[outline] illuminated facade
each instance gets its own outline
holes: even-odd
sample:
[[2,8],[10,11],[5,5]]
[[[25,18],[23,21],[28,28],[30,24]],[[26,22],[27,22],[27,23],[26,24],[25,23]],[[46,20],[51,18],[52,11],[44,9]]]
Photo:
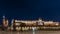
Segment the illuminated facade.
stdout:
[[25,30],[23,29],[27,30],[32,29],[33,26],[36,30],[37,29],[41,26],[58,26],[59,24],[59,22],[48,21],[44,21],[40,19],[38,20],[12,20],[12,27],[11,25],[12,28],[11,29],[21,30],[21,29]]
[[[18,31],[23,30],[30,30],[34,28],[36,30],[42,27],[45,28],[43,27],[49,26],[47,27],[52,27],[59,26],[59,22],[47,21],[43,21],[42,19],[34,20],[18,20],[12,19],[11,24],[10,30],[20,30]],[[5,19],[5,16],[3,16],[3,29],[5,30],[9,29],[8,26],[8,22],[9,24],[8,20]]]
[[15,25],[20,25],[22,23],[26,23],[24,24],[28,25],[32,26],[30,25],[36,26],[41,25],[39,26],[43,25],[41,26],[46,25],[48,25],[46,26],[54,24],[52,25],[59,25],[59,22],[48,21],[36,20],[29,21],[27,20],[15,20]]
[[59,22],[48,21],[44,21],[44,25],[47,26],[58,26],[59,24]]
[[3,16],[3,30],[7,30],[8,28],[8,20],[5,19],[5,16]]

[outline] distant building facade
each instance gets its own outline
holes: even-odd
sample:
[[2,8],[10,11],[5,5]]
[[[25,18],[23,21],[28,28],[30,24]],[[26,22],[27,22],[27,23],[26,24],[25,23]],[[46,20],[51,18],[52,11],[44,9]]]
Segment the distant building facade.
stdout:
[[7,30],[8,28],[8,20],[5,19],[5,16],[3,16],[3,30]]
[[[42,19],[34,20],[18,20],[12,19],[11,24],[11,25],[10,29],[13,30],[29,30],[33,28],[34,26],[35,29],[39,29],[39,27],[46,27],[44,26],[52,27],[59,26],[59,22],[49,21],[43,21]],[[8,28],[8,24],[9,22],[6,18],[5,20],[5,16],[3,16],[3,27],[2,25],[3,29],[3,30],[7,30]]]
[[[51,27],[56,26],[60,25],[59,24],[59,22],[48,21],[44,21],[40,19],[38,20],[12,20],[12,27],[11,25],[12,29],[19,29],[17,28],[21,29],[21,25],[23,27],[28,27],[28,28],[32,27],[36,27],[45,26],[53,26]],[[15,27],[14,28],[14,26],[15,26]]]

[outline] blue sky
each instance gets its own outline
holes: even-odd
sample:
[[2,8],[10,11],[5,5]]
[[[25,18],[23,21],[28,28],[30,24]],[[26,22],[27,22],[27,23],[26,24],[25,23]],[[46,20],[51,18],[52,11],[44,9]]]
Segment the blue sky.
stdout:
[[5,15],[7,19],[11,20],[12,18],[17,19],[23,19],[30,20],[28,19],[32,20],[40,18],[39,17],[45,20],[53,20],[60,21],[59,17],[60,19],[60,0],[0,0],[0,20],[2,20],[2,16]]

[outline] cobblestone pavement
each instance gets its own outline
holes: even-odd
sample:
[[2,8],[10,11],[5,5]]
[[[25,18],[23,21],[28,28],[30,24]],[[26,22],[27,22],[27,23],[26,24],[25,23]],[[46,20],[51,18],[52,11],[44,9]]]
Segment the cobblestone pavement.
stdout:
[[21,32],[14,31],[16,32],[8,31],[0,31],[0,34],[60,34],[60,31],[21,31],[23,32],[19,31]]

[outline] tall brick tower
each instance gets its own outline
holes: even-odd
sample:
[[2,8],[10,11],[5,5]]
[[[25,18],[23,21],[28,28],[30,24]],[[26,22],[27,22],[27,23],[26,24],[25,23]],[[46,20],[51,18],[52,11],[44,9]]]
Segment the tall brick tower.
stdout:
[[5,16],[3,16],[3,29],[6,30],[8,29],[8,20],[5,19]]

